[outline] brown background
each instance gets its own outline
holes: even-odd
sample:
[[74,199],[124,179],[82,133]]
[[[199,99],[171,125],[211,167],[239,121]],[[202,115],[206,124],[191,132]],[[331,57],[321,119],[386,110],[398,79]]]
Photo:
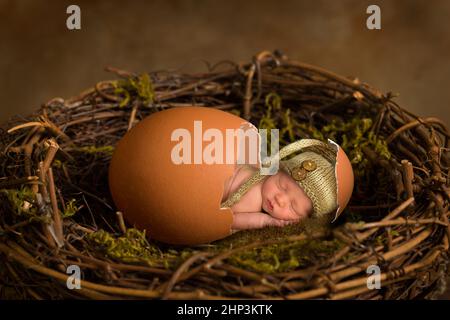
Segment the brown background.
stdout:
[[[98,81],[112,78],[103,68],[109,65],[137,72],[183,67],[185,72],[206,70],[200,59],[216,62],[220,60],[249,61],[254,54],[262,50],[280,49],[290,57],[321,66],[341,74],[355,76],[385,92],[392,91],[400,94],[397,100],[401,105],[419,115],[440,117],[449,126],[450,81],[450,1],[401,0],[391,1],[320,0],[246,1],[241,0],[213,1],[200,0],[146,1],[86,1],[0,0],[0,123],[16,113],[25,115],[42,103],[56,96],[67,98],[91,86]],[[82,12],[82,31],[69,31],[66,27],[66,9],[69,4],[79,4]],[[366,29],[366,7],[371,4],[380,5],[382,14],[382,31]]]
[[[449,82],[450,78],[450,29],[448,23],[450,16],[450,1],[443,0],[427,1],[356,1],[350,0],[288,1],[207,1],[203,0],[149,1],[78,1],[0,0],[0,122],[14,114],[26,114],[44,102],[56,96],[67,98],[100,81],[114,77],[103,70],[105,66],[110,65],[139,72],[185,66],[183,71],[199,71],[206,70],[200,60],[205,59],[211,62],[227,59],[238,61],[249,61],[252,55],[264,49],[280,49],[290,57],[321,66],[345,75],[353,75],[384,91],[392,91],[400,94],[398,103],[419,115],[439,117],[450,125],[450,117],[447,109],[450,104]],[[382,31],[369,30],[365,28],[366,9],[369,4],[379,4],[382,12]],[[70,4],[79,4],[82,12],[82,31],[69,31],[66,27],[66,7]]]

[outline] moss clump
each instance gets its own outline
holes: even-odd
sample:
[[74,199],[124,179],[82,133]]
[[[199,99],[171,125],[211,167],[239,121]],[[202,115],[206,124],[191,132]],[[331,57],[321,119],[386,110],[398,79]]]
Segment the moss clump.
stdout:
[[331,255],[342,247],[342,243],[337,240],[326,241],[322,240],[306,239],[308,240],[292,241],[277,244],[273,244],[261,247],[250,249],[243,252],[237,253],[228,258],[228,262],[257,272],[267,273],[284,272],[290,271],[299,268],[303,268],[331,256]]
[[273,129],[279,128],[280,147],[281,147],[302,138],[312,138],[324,141],[330,139],[338,143],[347,154],[352,164],[354,165],[355,175],[363,176],[369,161],[364,157],[363,148],[367,146],[383,158],[390,159],[391,155],[386,142],[382,137],[378,136],[374,133],[372,119],[365,117],[361,114],[357,115],[348,121],[340,121],[334,120],[330,123],[320,127],[314,125],[309,123],[301,123],[291,116],[291,109],[283,109],[282,103],[282,99],[277,93],[271,92],[265,98],[266,113],[264,114],[259,123],[259,129],[268,129],[268,134]]
[[150,78],[149,74],[145,73],[135,78],[129,78],[125,80],[120,80],[113,82],[114,88],[115,86],[114,92],[116,95],[123,96],[123,100],[121,102],[119,106],[122,107],[128,105],[133,94],[140,98],[145,105],[147,105],[153,102],[155,94],[153,84]]
[[[382,246],[387,245],[388,241],[388,239],[384,233],[383,233],[379,235],[375,238],[375,244],[379,246]],[[392,237],[397,237],[399,236],[399,232],[395,230],[390,230],[389,233]]]
[[281,138],[281,143],[284,145],[288,144],[289,142],[293,142],[295,139],[295,125],[299,124],[292,118],[290,114],[291,110],[287,109],[283,114],[283,120],[284,126],[281,130],[280,134]]
[[272,114],[273,111],[280,111],[282,106],[282,101],[280,96],[276,92],[270,92],[265,98],[266,113],[260,120],[258,127],[260,129],[267,129],[267,141],[268,145],[271,145],[271,129],[278,129],[276,121],[273,117]]
[[58,159],[54,159],[52,166],[59,169],[62,168],[63,164],[63,162]]
[[267,94],[265,98],[266,113],[265,114],[260,120],[259,124],[259,128],[268,129],[273,129],[277,128],[275,119],[272,116],[272,111],[277,111],[281,110],[282,106],[282,100],[280,96],[276,93],[274,92],[270,92],[272,93]]
[[351,161],[356,164],[364,161],[363,152],[360,150],[365,146],[369,146],[382,157],[386,159],[390,159],[391,155],[385,140],[375,135],[372,125],[372,119],[357,117],[348,122],[343,122],[339,123],[335,121],[328,125],[323,127],[322,130],[331,139],[341,140],[341,145],[344,149],[349,151]]
[[376,152],[380,156],[385,159],[390,159],[391,155],[386,142],[382,137],[376,136],[373,130],[373,124],[371,118],[355,117],[347,122],[339,122],[335,120],[319,129],[308,124],[299,124],[299,128],[307,134],[305,135],[324,141],[328,139],[335,141],[341,146],[348,156],[351,162],[354,166],[355,176],[363,176],[369,160],[364,157],[363,148],[368,147]]
[[[19,216],[28,218],[30,222],[33,221],[39,221],[50,222],[50,218],[39,213],[37,207],[35,199],[35,195],[29,187],[24,186],[20,189],[6,189],[0,190],[2,194],[6,195],[9,203],[13,209],[15,213]],[[71,217],[77,213],[81,207],[76,206],[76,200],[72,199],[65,203],[65,208],[61,214],[63,218]]]
[[65,208],[62,214],[63,218],[66,218],[71,217],[77,213],[81,207],[77,207],[75,203],[76,203],[76,199],[72,199],[65,204]]
[[17,216],[28,219],[28,221],[32,222],[37,221],[49,222],[49,217],[42,215],[40,215],[37,209],[34,192],[27,186],[23,186],[19,189],[4,189],[0,190],[0,193],[6,197],[13,212],[15,212]]
[[[359,115],[354,117],[348,121],[340,121],[334,120],[320,128],[309,123],[301,123],[291,116],[291,109],[283,110],[281,97],[275,93],[270,93],[265,97],[266,111],[259,124],[259,129],[273,129],[280,128],[280,146],[283,146],[302,138],[312,138],[324,141],[330,139],[337,142],[347,154],[352,164],[354,165],[355,175],[363,176],[369,161],[364,157],[363,148],[368,147],[373,150],[381,157],[386,159],[390,159],[391,155],[386,142],[382,137],[378,136],[374,133],[372,119]],[[273,110],[277,111],[277,116],[273,115]]]
[[7,196],[7,198],[14,209],[14,210],[17,215],[22,215],[26,212],[29,214],[36,214],[36,208],[32,205],[34,202],[34,195],[31,189],[24,186],[19,189],[4,189],[0,191]]
[[114,151],[114,147],[112,146],[107,145],[105,146],[87,146],[79,147],[75,148],[75,152],[76,151],[89,154],[97,154],[102,153],[108,155],[112,155]]
[[218,251],[223,250],[227,250],[234,247],[247,245],[259,241],[266,239],[282,239],[286,238],[290,236],[295,236],[300,234],[304,232],[305,228],[304,224],[299,223],[286,226],[281,228],[279,227],[267,227],[260,229],[251,229],[238,232],[231,235],[223,239],[217,240],[212,243],[214,249]]
[[237,252],[226,259],[226,262],[232,265],[256,272],[266,273],[285,272],[305,267],[319,259],[329,257],[336,251],[344,245],[337,240],[330,241],[324,240],[316,240],[309,238],[302,240],[293,240],[288,237],[295,236],[305,233],[305,235],[311,234],[317,231],[325,231],[323,226],[319,226],[311,221],[304,221],[301,223],[290,225],[282,228],[274,227],[268,227],[260,229],[248,230],[238,232],[226,238],[213,242],[210,250],[216,252],[220,252],[266,240],[277,240],[277,243]]
[[156,243],[148,241],[144,232],[131,228],[122,236],[116,236],[103,230],[96,231],[86,237],[93,246],[114,260],[126,263],[135,263],[144,264],[155,267],[163,267],[170,270],[174,270],[193,254],[200,250],[212,253],[216,255],[231,249],[253,243],[262,239],[279,239],[279,243],[258,248],[239,251],[227,258],[226,262],[232,265],[256,272],[270,273],[288,271],[308,266],[312,262],[329,257],[343,245],[337,240],[330,241],[309,239],[296,241],[287,241],[288,236],[301,234],[304,227],[299,224],[282,228],[270,227],[254,230],[248,230],[236,233],[229,237],[214,242],[210,244],[199,247],[160,246]]
[[[284,146],[294,141],[303,137],[298,136],[298,129],[301,125],[291,114],[290,108],[284,109],[282,103],[282,98],[276,92],[272,92],[266,95],[265,100],[266,113],[262,117],[259,123],[259,129],[268,129],[268,142],[270,145],[270,129],[279,129],[279,138],[280,146]],[[318,139],[320,137],[314,137]]]
[[159,267],[164,267],[171,270],[193,253],[192,249],[187,249],[179,252],[176,250],[170,249],[164,252],[155,244],[150,244],[146,238],[145,231],[140,231],[134,228],[129,228],[123,236],[117,237],[102,229],[88,235],[87,238],[96,248],[102,251],[109,257],[115,260],[127,263],[143,263],[150,266]]

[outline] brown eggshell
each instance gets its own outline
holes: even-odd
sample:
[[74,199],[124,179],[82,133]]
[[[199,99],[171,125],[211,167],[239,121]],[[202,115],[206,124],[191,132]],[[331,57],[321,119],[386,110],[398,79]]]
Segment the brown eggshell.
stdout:
[[[201,120],[203,132],[210,128],[220,129],[225,137],[225,129],[236,129],[247,122],[243,119],[226,112],[204,107],[183,107],[169,109],[152,114],[140,122],[123,137],[116,146],[109,168],[109,186],[114,201],[118,209],[122,211],[126,220],[140,229],[145,229],[149,237],[166,243],[188,245],[207,243],[230,235],[233,218],[231,208],[220,209],[220,205],[225,183],[234,174],[235,164],[194,164],[194,120]],[[171,158],[172,148],[180,142],[171,140],[172,131],[183,127],[191,132],[191,140],[192,164],[175,164]],[[204,149],[210,142],[203,142]]]
[[346,154],[339,146],[339,148],[337,155],[336,173],[337,181],[337,186],[338,190],[337,194],[338,202],[338,209],[335,218],[336,218],[340,215],[347,205],[351,197],[353,191],[354,183],[354,175],[351,163]]

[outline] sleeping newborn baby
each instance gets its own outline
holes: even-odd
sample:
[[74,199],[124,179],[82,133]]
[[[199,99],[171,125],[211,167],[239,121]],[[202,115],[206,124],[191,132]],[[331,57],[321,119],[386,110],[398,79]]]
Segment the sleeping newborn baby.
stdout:
[[[243,195],[239,201],[231,206],[233,213],[233,219],[232,230],[239,230],[259,228],[269,226],[284,226],[298,221],[303,218],[311,215],[313,207],[312,202],[303,190],[289,174],[280,169],[276,175],[269,176],[255,184]],[[232,179],[225,188],[225,192],[223,200],[228,198],[230,194],[236,192],[241,185],[252,176],[260,170],[250,166],[240,166],[236,170]]]
[[[258,166],[240,165],[236,168],[233,176],[225,184],[221,207],[229,207],[233,212],[233,221],[231,229],[235,232],[240,230],[262,228],[268,226],[285,226],[307,218],[324,218],[330,221],[340,213],[349,200],[353,186],[353,174],[349,160],[337,144],[331,141],[327,143],[314,139],[302,139],[282,148],[279,153],[279,171],[273,175],[261,175]],[[338,186],[337,181],[340,177],[342,181],[342,195],[338,196]]]

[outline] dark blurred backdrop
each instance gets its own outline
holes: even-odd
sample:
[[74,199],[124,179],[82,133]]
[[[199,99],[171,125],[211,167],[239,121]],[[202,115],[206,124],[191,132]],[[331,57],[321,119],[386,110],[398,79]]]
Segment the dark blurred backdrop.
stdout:
[[[450,29],[448,25],[450,17],[450,1],[442,0],[375,1],[333,0],[306,1],[300,0],[266,1],[215,1],[195,0],[151,1],[82,1],[0,0],[0,122],[14,114],[26,114],[44,102],[56,96],[67,98],[91,86],[97,81],[112,78],[103,68],[109,65],[138,72],[179,67],[187,63],[183,71],[201,71],[206,70],[200,59],[216,62],[222,59],[249,61],[254,54],[264,49],[280,49],[290,57],[321,66],[342,74],[355,76],[384,91],[392,91],[401,94],[397,100],[402,106],[420,115],[437,116],[450,125],[448,109],[450,105]],[[82,30],[70,32],[66,27],[66,7],[70,4],[79,4],[82,12]],[[371,4],[379,4],[382,12],[382,31],[366,30],[366,7]]]

